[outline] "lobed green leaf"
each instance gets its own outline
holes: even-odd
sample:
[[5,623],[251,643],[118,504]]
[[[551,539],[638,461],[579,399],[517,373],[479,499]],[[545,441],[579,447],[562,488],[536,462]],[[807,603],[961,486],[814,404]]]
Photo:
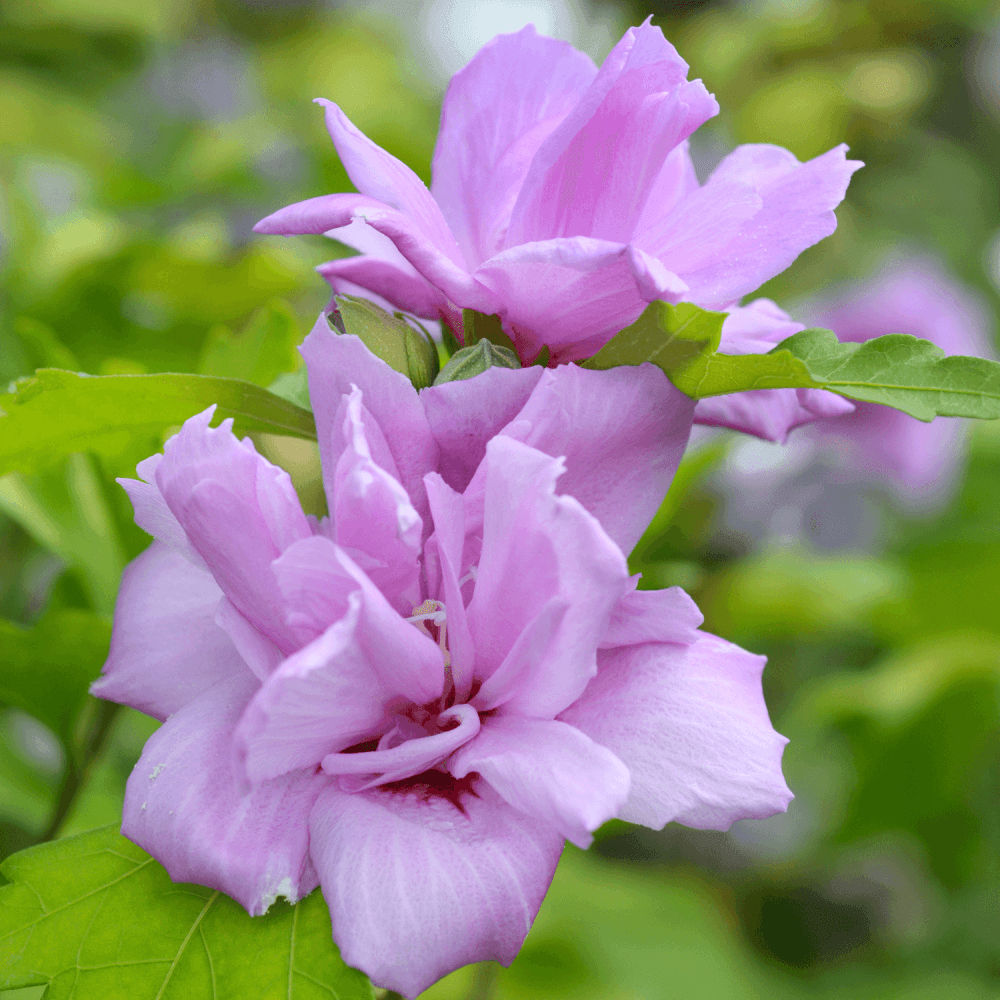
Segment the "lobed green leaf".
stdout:
[[162,866],[110,827],[33,847],[7,858],[0,869],[12,884],[0,888],[0,990],[48,984],[45,1000],[106,1000],[120,997],[135,1000],[369,1000],[375,995],[363,974],[346,967],[333,943],[328,909],[318,891],[295,905],[278,903],[263,917],[251,918],[237,903],[218,891],[194,885],[172,883]]
[[234,379],[184,374],[91,376],[58,369],[40,369],[34,376],[17,381],[10,392],[0,396],[0,476],[16,469],[33,472],[68,454],[85,450],[111,455],[117,454],[138,434],[160,433],[216,403],[215,422],[233,416],[237,433],[261,432],[315,439],[315,425],[311,413],[258,386]]
[[1000,364],[986,359],[961,356],[948,357],[934,343],[904,334],[894,334],[859,343],[841,343],[830,330],[814,329],[802,331],[781,342],[768,354],[729,355],[718,353],[725,314],[706,311],[690,303],[652,302],[634,324],[617,333],[597,354],[583,363],[583,367],[600,369],[651,362],[659,366],[682,392],[694,399],[735,392],[783,388],[818,388],[836,392],[849,398],[891,406],[926,422],[939,415],[1000,419]]

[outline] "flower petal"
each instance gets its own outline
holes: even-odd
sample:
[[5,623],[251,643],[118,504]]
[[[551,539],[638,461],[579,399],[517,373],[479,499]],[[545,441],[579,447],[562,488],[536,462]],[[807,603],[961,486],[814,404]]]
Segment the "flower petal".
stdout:
[[665,642],[689,644],[699,639],[698,629],[705,618],[691,598],[680,586],[661,590],[634,590],[622,597],[613,610],[607,629],[601,642],[602,649],[652,642]]
[[250,673],[228,637],[215,623],[216,609],[223,594],[209,573],[196,567],[165,543],[156,541],[125,568],[117,601],[109,655],[101,676],[90,689],[98,697],[125,704],[163,721],[221,680]]
[[341,548],[324,536],[313,536],[290,547],[274,565],[274,571],[300,640],[311,640],[348,614],[350,593],[360,592],[361,600],[356,641],[385,688],[419,706],[440,697],[444,682],[443,658],[438,646],[392,608],[378,589]]
[[628,797],[630,781],[628,769],[612,752],[564,722],[527,719],[507,715],[489,718],[477,736],[454,753],[448,763],[449,772],[458,779],[476,771],[513,807],[553,827],[579,847],[586,849],[592,842],[592,832],[619,812]]
[[380,428],[395,463],[399,480],[421,518],[428,515],[422,479],[425,474],[437,467],[438,449],[416,391],[409,379],[372,354],[358,337],[338,334],[332,331],[322,313],[300,349],[308,367],[310,391],[329,502],[332,508],[335,499],[331,479],[344,446],[343,425],[337,420],[343,396],[349,394],[355,385],[362,390],[365,407]]
[[346,614],[310,644],[283,662],[261,687],[248,706],[236,732],[236,743],[251,781],[256,784],[302,768],[314,768],[329,754],[379,736],[390,726],[390,705],[399,695],[386,687],[378,669],[371,663],[358,639],[361,598],[360,591],[349,594]]
[[538,365],[520,369],[490,368],[475,378],[448,382],[421,391],[419,398],[424,407],[431,432],[439,447],[440,458],[438,470],[446,483],[454,490],[464,492],[485,455],[487,442],[515,419],[528,400],[545,370]]
[[244,791],[232,748],[233,734],[240,715],[259,684],[248,672],[239,678],[220,682],[172,716],[148,741],[127,784],[121,833],[158,859],[175,882],[193,882],[222,891],[236,899],[253,915],[263,914],[279,895],[294,903],[316,886],[316,877],[309,860],[308,813],[328,779],[301,771],[260,785],[251,791]]
[[662,503],[687,444],[695,404],[671,384],[662,371],[651,364],[600,371],[591,371],[572,364],[547,370],[514,423],[502,432],[552,456],[565,456],[566,471],[559,481],[559,493],[571,495],[601,522],[603,528],[624,553],[630,552]]
[[313,534],[287,474],[258,454],[249,438],[239,442],[231,432],[231,420],[214,429],[208,427],[214,407],[186,421],[179,433],[167,441],[155,477],[162,495],[221,588],[236,608],[254,625],[286,652],[294,648],[294,641],[287,629],[281,599],[270,564],[290,543]]
[[764,282],[787,268],[802,251],[832,233],[836,227],[835,207],[843,200],[851,175],[862,163],[845,159],[847,147],[842,145],[803,164],[790,153],[774,145],[740,146],[716,168],[705,187],[735,181],[755,187],[763,202],[761,210],[745,224],[739,234],[710,264],[695,271],[685,271],[683,276],[691,288],[690,299],[706,308],[723,307],[760,287]]
[[687,294],[687,285],[633,245],[577,236],[520,245],[503,251],[480,266],[474,276],[492,291],[502,306],[505,327],[514,339],[520,358],[531,361],[544,346],[549,346],[554,363],[590,357],[616,332],[634,321],[654,297],[677,303]]
[[619,817],[658,829],[673,820],[698,829],[725,829],[741,818],[763,818],[785,810],[792,797],[781,774],[781,754],[787,740],[772,730],[759,681],[766,660],[705,632],[693,645],[654,643],[602,652],[600,671],[581,698],[559,717],[614,752],[627,766],[632,776],[631,794]]
[[343,397],[339,413],[345,445],[334,470],[331,511],[334,540],[365,568],[367,575],[395,609],[406,616],[420,600],[418,583],[423,523],[402,486],[384,466],[374,459],[368,436],[374,438],[375,450],[391,463],[392,472],[396,472],[395,463],[388,455],[388,447],[378,427],[363,408],[361,390],[354,388],[349,396]]
[[527,671],[505,677],[504,684],[490,688],[490,705],[475,704],[482,709],[503,705],[505,712],[550,719],[576,699],[596,670],[596,650],[616,603],[630,587],[625,558],[594,517],[573,497],[555,495],[555,485],[564,463],[510,438],[498,436],[487,446],[483,541],[474,594],[468,608],[469,626],[475,642],[477,675],[485,681],[499,667],[523,631],[554,597],[566,602],[566,613],[554,624],[555,636],[544,658],[529,663]]
[[[567,235],[605,236],[601,231],[560,228],[559,214],[573,210],[573,202],[579,202],[581,210],[593,209],[595,198],[600,198],[596,183],[576,192],[572,185],[573,158],[590,167],[580,180],[590,177],[589,170],[612,168],[613,159],[606,163],[594,159],[602,151],[613,154],[616,149],[615,132],[621,125],[621,104],[630,96],[642,99],[652,92],[668,92],[686,82],[688,66],[661,32],[648,21],[641,26],[630,28],[607,57],[588,90],[540,148],[529,169],[513,212],[505,246],[509,248],[519,244]],[[652,172],[645,180],[647,185],[655,180],[666,154],[646,135],[646,145],[654,151],[652,165],[641,154],[637,159],[639,175]],[[587,150],[581,141],[588,128],[601,122],[612,130],[595,141],[600,150]],[[610,184],[614,195],[630,197],[631,192],[619,192],[617,184]],[[655,80],[645,81],[638,85],[636,80],[651,72]],[[643,203],[649,190],[647,186],[642,198]]]
[[380,297],[393,307],[423,318],[437,320],[448,313],[448,305],[445,296],[427,280],[415,273],[411,274],[392,263],[361,256],[333,260],[315,269],[330,285],[335,294],[354,294],[356,288],[360,287]]
[[496,252],[505,233],[513,206],[531,161],[538,148],[582,96],[597,72],[591,60],[567,43],[538,35],[532,24],[516,33],[498,36],[481,49],[466,66],[451,79],[444,100],[439,133],[434,156],[432,193],[443,211],[471,268]]
[[377,986],[397,991],[412,999],[446,974],[466,964],[493,959],[507,965],[516,957],[551,881],[564,843],[557,831],[509,807],[489,786],[480,781],[464,794],[456,793],[457,805],[430,786],[415,785],[409,792],[376,789],[351,795],[331,787],[317,801],[310,820],[311,853],[332,918],[333,936],[346,963],[365,972]]

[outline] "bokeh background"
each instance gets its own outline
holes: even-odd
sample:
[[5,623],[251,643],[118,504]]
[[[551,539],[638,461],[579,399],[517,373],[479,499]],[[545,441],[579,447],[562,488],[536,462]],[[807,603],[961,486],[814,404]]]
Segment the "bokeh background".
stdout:
[[[286,202],[350,187],[310,99],[319,95],[338,101],[361,129],[428,179],[443,84],[486,39],[531,21],[602,59],[624,28],[651,13],[724,109],[694,137],[693,153],[702,175],[739,142],[776,142],[806,159],[845,139],[868,166],[854,178],[836,232],[763,290],[786,307],[872,272],[886,257],[927,253],[978,295],[992,335],[1000,285],[1000,7],[978,0],[658,0],[639,6],[616,0],[433,0],[427,3],[337,3],[308,0],[4,0],[0,10],[0,377],[5,382],[46,364],[94,373],[206,370],[206,345],[246,328],[256,310],[277,298],[287,299],[305,331],[328,295],[312,268],[333,254],[324,238],[266,239],[251,235],[253,222]],[[927,505],[909,504],[875,484],[839,483],[832,491],[778,488],[771,508],[748,515],[739,502],[763,484],[794,479],[781,448],[699,434],[659,517],[631,560],[652,585],[684,584],[706,612],[708,628],[770,658],[764,687],[775,727],[790,737],[785,773],[797,797],[786,815],[713,834],[671,826],[660,834],[612,823],[587,855],[570,847],[524,950],[510,970],[463,969],[424,995],[435,1000],[467,997],[719,1000],[825,998],[1000,998],[1000,427],[975,425],[956,483]],[[0,672],[32,646],[90,671],[100,668],[120,570],[146,543],[114,481],[161,443],[132,442],[116,462],[78,455],[41,475],[0,478],[0,645]],[[120,713],[97,760],[78,767],[80,720],[39,721],[11,707],[0,708],[0,857],[46,835],[68,783],[81,786],[59,834],[117,821],[126,777],[154,723],[133,712]],[[308,491],[311,455],[272,444]]]

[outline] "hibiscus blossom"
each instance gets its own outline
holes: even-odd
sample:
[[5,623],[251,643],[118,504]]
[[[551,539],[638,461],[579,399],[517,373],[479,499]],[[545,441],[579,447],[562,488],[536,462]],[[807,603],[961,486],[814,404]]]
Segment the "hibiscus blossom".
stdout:
[[351,336],[333,334],[323,316],[305,343],[330,515],[319,521],[304,515],[287,475],[205,413],[190,419],[127,487],[139,522],[157,541],[127,568],[119,597],[110,656],[94,692],[163,719],[128,782],[122,831],[164,864],[173,879],[216,887],[259,915],[280,895],[294,901],[321,884],[342,956],[380,985],[413,997],[440,977],[470,961],[514,959],[547,889],[566,839],[585,847],[598,826],[613,816],[659,828],[672,819],[711,830],[781,811],[791,799],[779,769],[784,740],[770,725],[759,682],[765,659],[699,630],[701,615],[683,590],[638,591],[624,560],[661,500],[687,440],[693,405],[652,365],[605,372],[501,368],[419,392]]
[[258,224],[257,232],[288,235],[325,232],[363,253],[319,268],[337,292],[361,292],[421,317],[444,320],[461,336],[461,308],[499,315],[524,362],[548,345],[553,363],[590,357],[615,333],[635,320],[651,300],[690,301],[709,309],[730,306],[787,267],[804,250],[835,230],[834,212],[858,163],[846,160],[843,145],[804,164],[776,145],[744,145],[725,158],[702,186],[695,175],[686,139],[719,108],[700,80],[687,81],[688,67],[657,28],[648,23],[628,30],[599,69],[569,44],[536,35],[533,27],[493,39],[452,79],[445,96],[429,191],[411,170],[360,133],[335,104],[323,100],[328,130],[357,193],[325,195],[281,209]]

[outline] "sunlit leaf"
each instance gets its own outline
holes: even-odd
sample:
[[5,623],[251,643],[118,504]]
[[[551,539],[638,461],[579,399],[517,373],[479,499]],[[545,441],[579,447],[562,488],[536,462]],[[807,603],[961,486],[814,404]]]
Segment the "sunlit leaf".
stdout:
[[171,883],[164,868],[110,827],[34,847],[8,858],[0,870],[13,883],[0,890],[0,990],[49,983],[46,1000],[105,1000],[120,997],[135,1000],[278,1000],[310,1000],[323,997],[344,1000],[372,1000],[374,992],[364,976],[344,965],[332,941],[329,912],[319,891],[294,906],[278,902],[265,917],[250,918],[240,906],[222,893],[198,886]]
[[22,709],[50,727],[65,743],[69,742],[73,725],[86,698],[89,685],[98,675],[108,652],[110,625],[98,615],[78,609],[59,609],[49,613],[30,629],[24,629],[5,621],[0,621],[0,702]]
[[11,392],[0,397],[0,475],[15,469],[34,471],[69,453],[86,450],[115,455],[123,449],[134,435],[161,432],[216,403],[216,421],[233,416],[237,433],[263,432],[315,439],[315,425],[311,414],[262,388],[240,380],[183,374],[89,376],[56,369],[41,369],[31,378],[19,380]]

